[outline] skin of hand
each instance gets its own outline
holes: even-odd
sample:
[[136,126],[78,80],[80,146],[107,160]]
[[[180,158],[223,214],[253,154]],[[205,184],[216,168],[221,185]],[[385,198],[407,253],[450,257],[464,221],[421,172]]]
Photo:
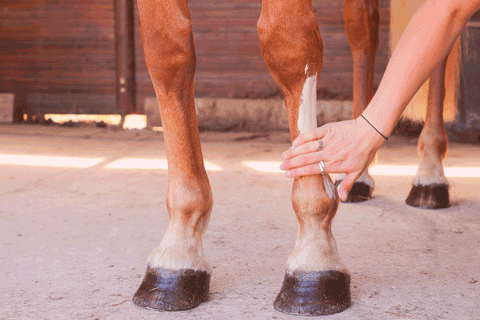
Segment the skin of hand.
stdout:
[[[310,131],[296,138],[293,143],[293,148],[288,150],[282,154],[283,163],[280,168],[286,171],[286,176],[294,178],[296,177],[321,173],[319,165],[319,161],[324,161],[325,171],[331,173],[347,173],[342,182],[343,188],[339,189],[341,199],[345,201],[351,188],[356,180],[368,165],[373,161],[375,154],[378,149],[384,142],[384,138],[375,131],[364,119],[360,117],[354,120],[350,120],[327,124],[315,130]],[[319,139],[321,139],[323,145],[323,149],[319,151]]]
[[[426,81],[437,65],[445,59],[469,19],[480,7],[480,0],[427,0],[415,14],[405,30],[388,64],[378,90],[363,113],[370,123],[385,136],[390,135],[407,104],[422,84]],[[340,198],[345,201],[355,181],[370,163],[384,139],[361,117],[355,120],[345,121],[325,125],[301,135],[294,140],[292,149],[281,154],[284,161],[280,168],[287,171],[285,176],[294,178],[298,176],[321,173],[317,162],[324,161],[326,173],[347,173],[339,188]],[[322,139],[323,150],[319,152],[317,139]]]

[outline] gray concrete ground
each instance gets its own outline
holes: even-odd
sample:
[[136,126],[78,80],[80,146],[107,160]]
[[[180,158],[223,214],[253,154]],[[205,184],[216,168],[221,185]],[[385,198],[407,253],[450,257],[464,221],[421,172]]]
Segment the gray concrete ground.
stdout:
[[[144,310],[134,306],[131,299],[142,279],[149,253],[159,243],[167,224],[165,201],[167,174],[163,162],[133,161],[130,165],[143,165],[151,168],[121,168],[121,159],[165,159],[165,148],[161,134],[145,131],[113,131],[109,129],[20,126],[0,126],[0,202],[0,319],[302,319],[273,311],[272,303],[282,283],[286,258],[292,249],[296,233],[296,223],[290,201],[291,181],[278,172],[260,172],[245,165],[247,161],[280,161],[280,154],[289,147],[288,133],[201,133],[205,158],[214,170],[209,172],[215,202],[210,225],[204,240],[205,251],[214,266],[210,300],[191,311],[166,313]],[[447,167],[478,167],[471,170],[473,177],[451,177],[453,205],[447,209],[433,211],[409,207],[404,203],[412,176],[380,175],[374,177],[377,187],[372,200],[361,204],[341,204],[334,222],[333,229],[341,255],[351,271],[353,306],[344,312],[324,319],[480,319],[480,146],[452,144],[445,163]],[[385,165],[414,165],[418,163],[415,140],[393,137],[379,152],[378,163]]]

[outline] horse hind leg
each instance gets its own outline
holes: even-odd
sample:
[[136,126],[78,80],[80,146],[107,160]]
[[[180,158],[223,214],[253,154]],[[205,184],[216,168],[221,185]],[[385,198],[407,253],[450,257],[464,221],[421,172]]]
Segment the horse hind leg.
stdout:
[[[372,98],[374,93],[374,68],[375,56],[379,41],[378,36],[379,15],[378,4],[378,0],[344,0],[344,11],[343,15],[345,23],[345,28],[352,53],[354,70],[353,93],[353,119],[359,117],[365,109]],[[374,180],[369,174],[368,169],[366,169],[354,184],[347,198],[347,202],[359,202],[371,199],[374,188]],[[343,179],[344,175],[337,175],[335,185],[338,186]]]
[[437,67],[430,77],[429,89],[426,118],[424,127],[420,135],[418,143],[418,148],[421,161],[413,181],[411,190],[405,202],[410,206],[432,209],[445,208],[450,206],[449,193],[449,185],[444,173],[442,162],[446,155],[448,147],[448,138],[445,130],[443,118],[443,109],[445,94],[445,80],[446,60]]
[[193,80],[195,69],[195,55],[191,24],[186,0],[138,0],[146,62],[154,87],[160,108],[164,132],[168,162],[168,176],[167,207],[169,218],[167,229],[159,245],[149,256],[147,270],[143,281],[134,296],[133,301],[136,305],[150,309],[165,311],[175,311],[191,309],[208,299],[210,278],[212,269],[203,252],[202,237],[207,227],[213,202],[210,185],[204,168],[194,104],[193,87]]
[[[297,219],[297,237],[293,251],[288,259],[283,285],[274,303],[274,309],[287,314],[326,315],[343,311],[350,306],[350,276],[339,256],[335,241],[331,231],[331,223],[338,207],[339,196],[328,175],[314,175],[294,179],[292,193],[292,203]],[[261,15],[257,25],[259,31],[261,52],[271,73],[284,95],[287,108],[292,139],[300,134],[316,127],[316,81],[321,71],[322,63],[323,46],[316,19],[314,15],[311,0],[291,0],[287,1],[263,0]]]

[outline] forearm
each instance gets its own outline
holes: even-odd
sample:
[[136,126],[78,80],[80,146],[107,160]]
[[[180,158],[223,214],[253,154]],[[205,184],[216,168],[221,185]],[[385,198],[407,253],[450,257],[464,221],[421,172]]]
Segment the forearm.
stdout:
[[371,102],[363,114],[385,135],[389,135],[393,130],[408,102],[433,71],[438,64],[445,59],[470,17],[480,6],[480,0],[463,1],[459,0],[428,0],[416,13],[405,30],[389,62],[383,78],[377,91]]

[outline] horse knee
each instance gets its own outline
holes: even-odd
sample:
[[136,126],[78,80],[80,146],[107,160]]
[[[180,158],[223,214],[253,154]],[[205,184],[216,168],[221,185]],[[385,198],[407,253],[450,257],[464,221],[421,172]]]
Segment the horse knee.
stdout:
[[257,24],[257,28],[259,36],[261,53],[273,77],[283,92],[288,94],[297,89],[296,87],[301,90],[301,86],[305,79],[305,73],[309,76],[320,73],[322,66],[323,45],[316,19],[313,12],[306,10],[290,12],[286,7],[283,13],[263,11]]
[[373,50],[374,53],[378,46],[379,41],[378,36],[379,12],[377,0],[344,0],[344,11],[343,15],[346,33],[352,50]]

